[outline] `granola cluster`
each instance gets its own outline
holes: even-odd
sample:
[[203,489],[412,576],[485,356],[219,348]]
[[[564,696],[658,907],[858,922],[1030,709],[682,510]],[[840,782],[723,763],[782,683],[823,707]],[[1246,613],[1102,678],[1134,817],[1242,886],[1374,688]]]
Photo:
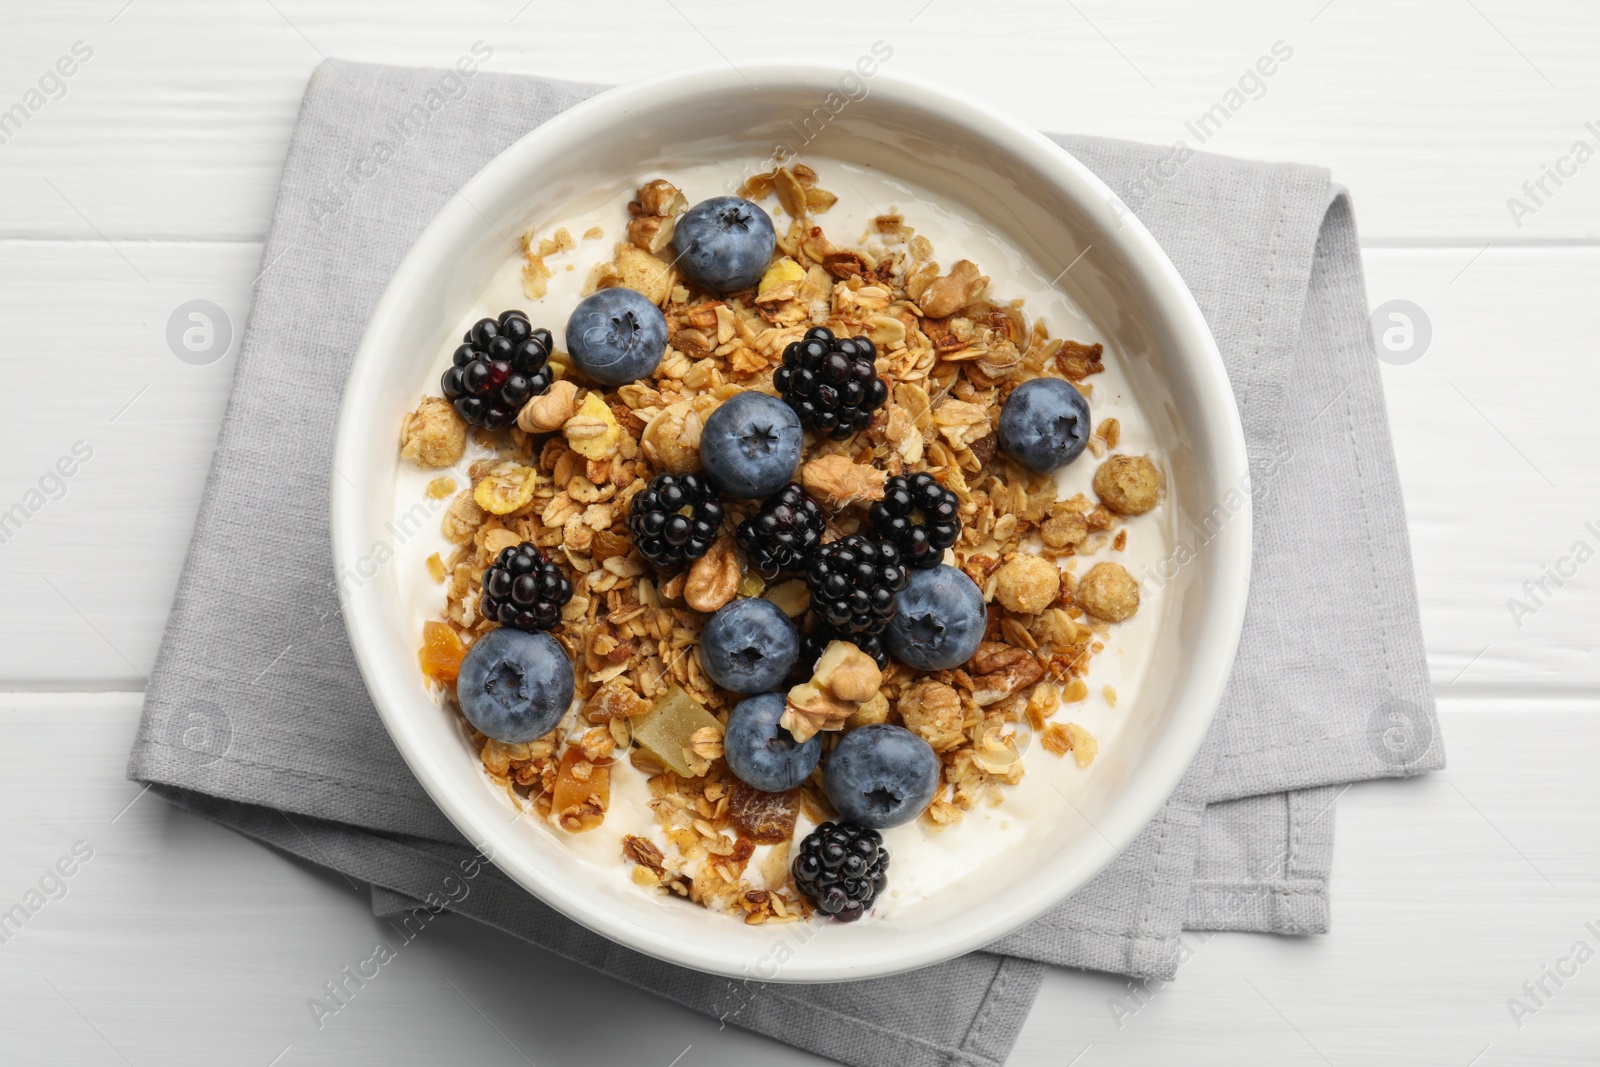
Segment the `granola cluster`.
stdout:
[[[855,533],[890,476],[928,471],[958,498],[962,532],[953,556],[989,602],[986,638],[971,661],[956,669],[918,673],[892,661],[884,672],[846,644],[805,685],[792,728],[799,734],[890,720],[926,739],[943,762],[940,789],[924,818],[948,825],[1025,773],[1014,739],[1025,723],[1047,751],[1088,765],[1098,745],[1082,726],[1051,721],[1061,708],[1088,698],[1084,677],[1111,625],[1137,610],[1137,584],[1118,563],[1102,562],[1076,583],[1062,562],[1126,545],[1123,517],[1148,510],[1162,486],[1150,461],[1113,455],[1101,499],[1058,499],[1052,479],[1025,471],[997,451],[996,425],[1007,394],[1023,381],[1048,374],[1065,378],[1091,398],[1103,348],[1050,337],[1045,325],[989,291],[989,279],[969,260],[942,267],[930,242],[895,213],[878,216],[860,242],[835,245],[817,220],[835,201],[800,164],[753,177],[739,194],[758,203],[775,194],[789,222],[778,227],[778,253],[756,289],[718,298],[686,289],[669,259],[673,221],[688,203],[672,184],[656,179],[638,189],[625,239],[589,275],[588,291],[624,284],[662,306],[670,344],[656,375],[610,390],[587,385],[562,351],[550,357],[557,382],[503,432],[471,431],[488,455],[470,465],[471,482],[447,508],[441,528],[455,550],[428,563],[446,592],[442,619],[464,647],[496,626],[478,613],[481,576],[502,549],[528,540],[569,571],[576,590],[553,633],[575,661],[580,709],[543,740],[513,745],[478,736],[484,769],[520,803],[574,831],[603,821],[611,773],[644,773],[665,850],[641,835],[623,839],[635,881],[760,922],[793,922],[811,908],[788,877],[788,844],[799,813],[815,822],[834,817],[817,774],[790,794],[757,794],[734,778],[721,759],[721,727],[738,698],[710,682],[695,651],[707,615],[738,596],[766,596],[794,619],[809,605],[804,581],[765,582],[749,567],[730,533],[686,571],[658,574],[633,549],[626,523],[630,499],[656,474],[697,471],[700,431],[710,411],[742,390],[770,392],[785,347],[814,325],[873,340],[890,397],[865,430],[842,442],[809,438],[800,480],[829,511],[825,542]],[[460,455],[446,405],[427,397],[406,427],[406,454],[431,467]],[[707,717],[669,757],[635,743],[634,729],[653,708],[685,696]],[[554,240],[524,239],[526,293],[540,297],[551,274],[543,259],[577,247],[563,229]],[[1088,445],[1097,459],[1118,448],[1120,427],[1107,418]],[[758,502],[729,502],[726,531],[754,512]],[[751,862],[760,844],[783,844]]]

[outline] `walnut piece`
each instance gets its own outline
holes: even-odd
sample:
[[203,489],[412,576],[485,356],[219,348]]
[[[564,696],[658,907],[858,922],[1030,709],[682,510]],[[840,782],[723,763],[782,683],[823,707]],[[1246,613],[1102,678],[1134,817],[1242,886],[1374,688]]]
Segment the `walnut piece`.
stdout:
[[1150,511],[1159,501],[1163,480],[1160,470],[1145,456],[1114,455],[1099,466],[1093,478],[1093,488],[1107,508],[1122,515],[1139,515]]
[[687,210],[689,205],[685,196],[679,189],[664,179],[655,179],[640,186],[636,194],[636,199],[628,205],[629,214],[638,217],[649,216],[662,217],[675,216]]
[[713,613],[733,600],[737,593],[741,577],[741,572],[732,536],[726,534],[713,544],[703,557],[695,561],[688,573],[683,592],[685,602],[694,610],[706,613]]
[[872,658],[850,642],[836,640],[829,643],[813,669],[812,682],[826,689],[839,700],[860,704],[866,701],[879,692],[883,679],[882,672]]
[[903,691],[896,706],[907,729],[920,736],[937,752],[949,751],[964,743],[964,715],[958,693],[951,685],[933,681],[922,681]]
[[801,468],[801,482],[805,489],[830,508],[837,509],[856,503],[876,501],[883,499],[888,472],[869,464],[857,464],[847,456],[832,454],[807,462]]
[[523,407],[517,418],[518,427],[529,434],[550,433],[561,428],[574,413],[577,387],[569,381],[559,380],[554,382],[544,394],[531,398]]
[[[840,730],[868,703],[880,698],[883,676],[875,661],[851,642],[831,641],[817,660],[811,680],[789,690],[786,709],[780,723],[801,743],[823,730]],[[885,700],[883,713],[886,718],[887,705]]]
[[1106,562],[1095,565],[1079,579],[1074,595],[1079,606],[1095,617],[1110,622],[1120,622],[1132,617],[1139,607],[1140,597],[1138,584],[1121,564]]
[[972,676],[974,701],[981,706],[987,706],[1004,699],[1037,682],[1043,676],[1043,667],[1035,657],[1026,650],[998,642],[983,642],[969,664],[969,672]]
[[659,253],[671,243],[675,230],[675,220],[671,217],[648,215],[631,220],[626,229],[628,239],[632,245],[650,253]]
[[402,424],[401,439],[401,456],[426,469],[436,469],[450,466],[459,461],[465,451],[467,426],[455,411],[451,403],[441,397],[424,397],[415,411],[407,415]]
[[798,742],[803,743],[823,730],[840,730],[856,709],[856,704],[840,700],[818,685],[808,682],[792,688],[788,691],[785,710],[779,722]]
[[1035,614],[1047,607],[1058,597],[1060,590],[1060,571],[1052,561],[1034,555],[1019,555],[1001,568],[996,575],[995,598],[1009,610],[1025,614]]
[[950,274],[935,278],[925,289],[919,302],[925,316],[929,318],[944,318],[973,302],[987,288],[990,279],[980,274],[975,264],[968,260],[963,259],[954,264]]

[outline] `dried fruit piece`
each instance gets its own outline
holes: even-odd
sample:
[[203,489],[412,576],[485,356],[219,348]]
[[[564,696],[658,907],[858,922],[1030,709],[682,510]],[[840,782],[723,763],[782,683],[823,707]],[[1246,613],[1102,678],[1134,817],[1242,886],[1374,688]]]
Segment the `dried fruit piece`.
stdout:
[[430,621],[423,624],[423,643],[418,654],[420,666],[425,676],[441,683],[453,683],[458,676],[460,665],[466,654],[467,648],[454,629],[445,623]]
[[788,842],[792,839],[799,807],[799,790],[773,793],[756,789],[736,779],[730,794],[728,813],[733,825],[741,834],[757,844],[776,844]]
[[696,777],[695,771],[701,762],[692,750],[692,740],[696,732],[709,727],[721,732],[721,724],[679,686],[674,686],[657,700],[653,708],[645,715],[635,720],[633,728],[635,743],[647,749],[677,774],[684,777]]
[[563,426],[562,431],[573,450],[589,459],[600,460],[609,457],[616,449],[621,437],[621,429],[614,415],[598,393],[591,392],[585,398],[582,404]]
[[497,465],[478,483],[473,492],[473,500],[487,512],[498,515],[505,515],[516,511],[527,504],[532,498],[537,484],[538,473],[534,468],[523,466],[514,462],[506,462]]
[[610,763],[596,763],[587,759],[581,747],[570,744],[562,754],[552,798],[552,812],[563,829],[573,833],[585,832],[601,825],[609,805]]

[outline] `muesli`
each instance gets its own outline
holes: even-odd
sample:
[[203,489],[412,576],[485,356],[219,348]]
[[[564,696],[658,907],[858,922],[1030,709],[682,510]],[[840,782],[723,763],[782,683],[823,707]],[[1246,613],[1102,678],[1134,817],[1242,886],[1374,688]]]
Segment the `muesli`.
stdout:
[[[932,243],[897,212],[880,213],[853,244],[822,225],[837,198],[799,163],[752,177],[733,195],[696,202],[664,178],[644,182],[629,205],[626,232],[607,254],[600,231],[524,238],[523,295],[544,298],[558,259],[597,249],[583,296],[564,325],[565,346],[518,308],[474,323],[454,353],[438,394],[425,396],[401,427],[401,455],[426,470],[467,467],[464,486],[444,474],[429,483],[451,550],[426,562],[443,591],[442,611],[422,627],[421,670],[479,747],[484,769],[514,801],[563,834],[591,835],[611,820],[634,883],[760,924],[821,915],[855,921],[886,891],[898,828],[932,831],[1001,800],[1025,776],[1024,740],[1088,768],[1100,745],[1066,710],[1087,700],[1090,664],[1140,606],[1140,585],[1120,559],[1165,488],[1157,460],[1122,451],[1119,419],[1091,417],[1104,348],[1053,336],[966,258],[941,267]],[[1062,495],[1056,474],[1086,454],[1096,465],[1091,494]],[[619,828],[614,795],[642,796]]]

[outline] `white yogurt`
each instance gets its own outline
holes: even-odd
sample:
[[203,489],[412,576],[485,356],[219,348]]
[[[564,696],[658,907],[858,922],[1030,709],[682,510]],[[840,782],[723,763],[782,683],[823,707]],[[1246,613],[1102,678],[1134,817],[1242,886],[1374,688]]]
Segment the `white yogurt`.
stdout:
[[[874,216],[894,209],[931,244],[945,270],[958,259],[971,259],[991,279],[990,296],[1001,301],[1022,298],[1028,319],[1045,321],[1052,337],[1106,344],[1105,371],[1090,378],[1093,422],[1114,416],[1121,424],[1120,452],[1149,455],[1162,470],[1171,469],[1111,344],[1047,274],[984,225],[954,213],[913,184],[829,159],[809,159],[821,186],[838,195],[838,203],[814,220],[837,246],[864,245]],[[874,918],[888,918],[1023,844],[1024,828],[1038,820],[1059,821],[1068,811],[1066,799],[1091,789],[1095,767],[1080,770],[1072,758],[1045,753],[1036,738],[1023,743],[1025,775],[1017,787],[995,786],[1004,801],[995,807],[983,802],[954,825],[935,829],[922,820],[883,833],[893,858],[888,888],[875,907]],[[523,293],[520,256],[510,253],[474,306],[464,309],[455,336],[462,334],[477,320],[513,307],[525,309],[534,325],[550,328],[558,340],[595,264],[609,259],[629,220],[626,207],[640,181],[661,177],[680,187],[691,203],[731,191],[762,164],[753,160],[654,169],[630,183],[594,190],[560,222],[578,242],[575,250],[545,258],[554,275],[543,298],[531,301]],[[1098,740],[1103,757],[1138,699],[1165,598],[1165,590],[1147,582],[1137,616],[1112,628],[1088,670],[1089,699],[1060,708],[1052,721],[1080,723]],[[402,463],[393,501],[397,529],[414,528],[418,502],[433,513],[420,532],[395,547],[402,607],[420,640],[423,622],[442,617],[445,588],[430,578],[424,561],[435,551],[447,559],[452,549],[437,527],[446,503],[427,500],[423,488],[435,477],[448,476],[468,486],[467,467],[484,454],[473,445],[454,470],[424,470]],[[550,820],[549,829],[593,862],[599,877],[629,880],[631,866],[621,855],[621,839],[628,834],[649,838],[672,854],[650,810],[646,777],[622,758],[612,767],[610,808],[601,827],[583,834],[568,834]],[[1175,541],[1171,510],[1166,503],[1126,523],[1127,548],[1073,559],[1067,570],[1080,575],[1097,561],[1119,561],[1136,577],[1155,569]],[[1093,499],[1091,479],[1098,462],[1088,452],[1056,476],[1061,499],[1081,492]],[[435,394],[455,344],[442,349],[419,393]],[[746,877],[758,886],[765,846],[751,858]],[[771,196],[765,202],[781,232],[789,222]],[[567,733],[580,729],[574,713],[562,725]],[[1116,708],[1102,695],[1109,684],[1117,693]],[[598,240],[582,238],[594,226],[604,231]],[[810,825],[802,819],[796,843]]]

